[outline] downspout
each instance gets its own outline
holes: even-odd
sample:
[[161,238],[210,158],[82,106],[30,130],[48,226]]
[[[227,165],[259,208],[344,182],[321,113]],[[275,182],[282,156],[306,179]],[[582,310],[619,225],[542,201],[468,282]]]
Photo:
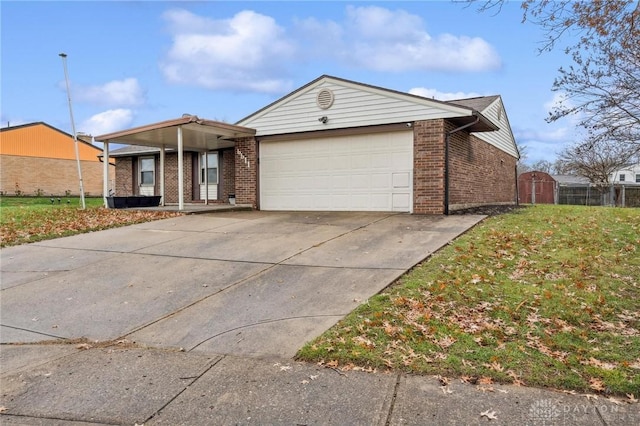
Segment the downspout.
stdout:
[[449,216],[449,139],[451,135],[459,131],[463,130],[476,124],[480,121],[480,116],[476,115],[476,120],[454,129],[450,131],[445,133],[445,170],[444,177],[445,181],[444,194],[444,214]]
[[515,196],[516,206],[520,206],[519,191],[518,172],[518,166],[516,161],[515,170]]

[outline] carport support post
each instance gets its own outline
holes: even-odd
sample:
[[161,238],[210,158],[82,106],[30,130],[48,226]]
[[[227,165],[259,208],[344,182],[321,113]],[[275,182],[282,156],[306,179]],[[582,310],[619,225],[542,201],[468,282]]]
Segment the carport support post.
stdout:
[[208,205],[208,188],[209,184],[208,179],[208,151],[204,151],[204,176],[205,196],[205,205]]
[[[108,203],[107,198],[109,195],[109,144],[107,140],[103,144],[103,197],[104,207],[108,209]],[[94,142],[92,135],[92,143]]]
[[184,179],[183,172],[184,174],[183,157],[183,141],[182,126],[178,126],[177,130],[178,152],[178,208],[181,212],[184,208]]
[[163,143],[160,150],[160,186],[159,190],[160,190],[161,201],[160,205],[163,206],[165,205],[165,146]]

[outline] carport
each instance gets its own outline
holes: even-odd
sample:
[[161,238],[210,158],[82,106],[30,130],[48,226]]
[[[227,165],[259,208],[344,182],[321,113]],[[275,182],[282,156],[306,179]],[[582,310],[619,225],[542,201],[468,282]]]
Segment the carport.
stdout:
[[[181,118],[169,120],[107,134],[96,136],[95,140],[104,143],[103,157],[109,159],[109,145],[113,143],[160,148],[160,169],[159,167],[161,206],[165,201],[165,154],[167,149],[176,149],[178,157],[178,210],[184,210],[184,186],[185,176],[183,160],[184,150],[203,152],[226,148],[234,148],[236,138],[254,137],[256,131],[253,129],[212,120],[202,119],[195,115],[184,114]],[[103,191],[106,206],[109,188],[108,161],[104,161]],[[205,204],[208,203],[207,195],[205,190]],[[205,172],[205,186],[207,177]]]

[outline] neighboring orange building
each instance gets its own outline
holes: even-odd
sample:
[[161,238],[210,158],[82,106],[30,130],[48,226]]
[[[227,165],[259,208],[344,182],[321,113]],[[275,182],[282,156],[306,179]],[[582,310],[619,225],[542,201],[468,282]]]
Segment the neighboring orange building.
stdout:
[[[79,195],[80,190],[73,135],[71,135],[43,122],[27,124],[0,129],[0,192],[5,195],[42,195],[46,196]],[[78,146],[85,196],[101,196],[103,192],[103,164],[99,156],[103,150],[99,148],[79,140]],[[115,175],[115,167],[110,166],[110,189]]]

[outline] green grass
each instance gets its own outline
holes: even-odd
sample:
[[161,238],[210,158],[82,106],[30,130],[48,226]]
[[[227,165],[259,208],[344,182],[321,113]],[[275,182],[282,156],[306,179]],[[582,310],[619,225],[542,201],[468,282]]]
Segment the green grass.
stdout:
[[177,213],[107,209],[103,208],[103,198],[85,198],[86,209],[81,209],[81,202],[79,197],[59,197],[61,203],[58,203],[58,197],[54,197],[54,203],[51,203],[50,197],[11,197],[1,196],[0,201],[0,247],[10,246],[110,228],[149,221],[173,216]]
[[334,327],[299,350],[298,358],[347,368],[394,369],[417,373],[459,377],[466,381],[487,383],[493,381],[564,389],[640,396],[640,210],[567,206],[538,205],[488,219],[416,267],[380,294],[371,298]]

